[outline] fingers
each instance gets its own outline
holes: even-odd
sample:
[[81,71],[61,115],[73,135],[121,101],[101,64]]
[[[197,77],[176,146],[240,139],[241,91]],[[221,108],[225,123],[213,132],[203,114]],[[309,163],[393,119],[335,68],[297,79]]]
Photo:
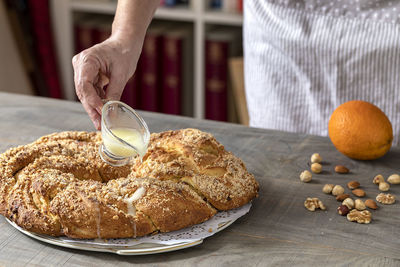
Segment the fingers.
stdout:
[[120,100],[122,94],[126,83],[127,82],[120,78],[116,75],[110,74],[112,75],[106,91],[106,99],[115,100]]
[[76,89],[76,93],[83,106],[97,129],[100,129],[101,107],[102,109],[101,93],[102,89],[98,90],[94,85],[100,80],[104,82],[101,77],[99,80],[99,63],[95,60],[91,59],[90,55],[84,51],[73,58],[74,76],[74,80]]
[[103,105],[103,103],[100,98],[96,91],[91,82],[87,81],[80,85],[81,90],[77,91],[78,97],[93,123],[98,130],[100,129],[101,109]]
[[97,130],[101,130],[101,112],[99,112],[95,109],[92,108],[88,103],[83,101],[82,104],[84,108],[88,114],[95,127]]
[[104,88],[109,84],[109,80],[107,76],[101,72],[99,72],[98,78],[95,84],[95,87],[97,92],[101,99],[105,99],[106,98]]

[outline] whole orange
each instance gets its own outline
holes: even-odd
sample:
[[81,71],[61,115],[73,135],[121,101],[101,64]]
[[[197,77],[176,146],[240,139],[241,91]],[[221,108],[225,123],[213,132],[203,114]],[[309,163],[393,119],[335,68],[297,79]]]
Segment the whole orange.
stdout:
[[357,100],[352,100],[341,105],[333,112],[329,121],[328,130],[330,139],[338,151],[351,158],[362,160],[370,160],[379,158],[388,152],[392,144],[393,136],[393,132],[391,123],[385,114],[376,106],[368,102]]

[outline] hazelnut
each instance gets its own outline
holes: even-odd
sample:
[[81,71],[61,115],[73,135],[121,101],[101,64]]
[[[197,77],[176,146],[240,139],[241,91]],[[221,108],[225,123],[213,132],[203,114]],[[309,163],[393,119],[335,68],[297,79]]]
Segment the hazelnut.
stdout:
[[311,166],[311,171],[315,173],[320,173],[322,170],[322,165],[318,163],[313,163]]
[[344,189],[343,187],[339,185],[335,185],[332,190],[332,195],[336,196],[339,195],[343,194],[344,193]]
[[312,177],[311,171],[310,173],[308,170],[306,170],[304,171],[300,174],[300,179],[302,182],[306,182],[306,183],[311,181]]
[[336,200],[342,202],[340,201],[344,201],[347,197],[348,199],[350,195],[348,194],[341,194],[336,196]]
[[379,190],[382,191],[388,191],[390,189],[390,185],[386,182],[380,182],[379,185]]
[[371,199],[367,199],[364,204],[366,205],[366,207],[376,210],[378,207],[375,201]]
[[357,181],[349,181],[347,185],[349,189],[355,189],[359,187],[360,185],[361,184]]
[[360,210],[364,210],[366,209],[366,205],[364,203],[361,199],[356,199],[355,202],[355,209],[359,210],[362,211]]
[[342,203],[342,205],[346,205],[349,209],[353,209],[355,204],[353,199],[349,198],[346,198]]
[[396,174],[393,174],[389,176],[387,180],[389,183],[394,184],[400,184],[400,175]]
[[381,175],[379,174],[375,176],[373,180],[374,185],[375,184],[379,184],[379,183],[384,181],[384,177]]
[[327,194],[331,194],[334,187],[334,185],[332,184],[325,184],[322,190],[323,192]]
[[311,163],[320,163],[322,160],[322,158],[319,153],[314,153],[313,155],[312,153],[311,159]]
[[341,174],[345,174],[349,172],[349,169],[346,167],[342,165],[337,165],[335,168],[335,172]]
[[338,213],[343,216],[346,216],[349,212],[350,211],[348,207],[345,205],[340,205],[337,209]]
[[364,190],[362,189],[357,188],[357,189],[352,190],[352,193],[358,197],[364,197],[366,195]]

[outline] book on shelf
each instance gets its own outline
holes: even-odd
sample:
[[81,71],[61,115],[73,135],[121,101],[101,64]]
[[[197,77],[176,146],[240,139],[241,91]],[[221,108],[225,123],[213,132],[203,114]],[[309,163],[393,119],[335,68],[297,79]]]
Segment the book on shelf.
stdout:
[[96,21],[94,17],[86,15],[87,16],[80,16],[74,20],[73,30],[74,32],[74,50],[75,54],[79,53],[84,50],[90,47],[95,43],[94,38],[94,33],[96,25]]
[[107,16],[101,16],[97,18],[96,25],[93,32],[94,43],[100,43],[104,41],[110,37],[112,32],[112,23],[113,21],[111,17]]
[[249,126],[249,118],[246,97],[245,93],[244,78],[244,72],[243,57],[233,57],[229,59],[229,71],[234,100],[238,116],[239,123]]
[[74,21],[74,37],[75,53],[78,53],[98,43],[100,43],[107,39],[111,35],[111,31],[112,19],[108,16],[103,16],[88,14],[84,14],[76,17]]
[[27,62],[24,63],[24,61],[17,45],[17,42],[13,35],[12,24],[13,22],[9,18],[5,4],[5,3],[0,1],[0,35],[2,38],[0,56],[3,64],[0,65],[0,91],[23,94],[33,95],[34,93],[27,74]]
[[222,12],[233,13],[242,13],[243,11],[243,0],[209,0],[208,7],[212,10],[221,10]]
[[191,84],[192,82],[192,59],[191,47],[193,46],[192,27],[191,25],[187,25],[183,26],[176,26],[171,29],[166,31],[163,35],[162,46],[162,77],[161,102],[162,112],[169,114],[192,116],[192,95],[193,97]]
[[139,61],[140,71],[140,108],[144,110],[157,112],[161,110],[160,104],[161,86],[161,53],[162,37],[165,27],[161,25],[152,25],[148,30],[144,41],[141,55]]
[[229,83],[228,68],[228,61],[229,57],[236,56],[240,53],[241,49],[240,31],[235,30],[222,27],[220,27],[210,31],[206,34],[205,71],[205,111],[206,119],[236,122],[236,109],[231,100],[233,96],[232,90]]
[[[176,6],[188,7],[191,1],[187,0],[161,0],[160,2],[160,6],[165,7],[178,7]],[[197,1],[199,0],[195,0],[193,1]]]
[[139,107],[139,100],[138,102],[139,90],[138,75],[138,71],[136,71],[136,72],[128,81],[125,86],[121,97],[121,101],[136,109],[137,108]]
[[62,98],[62,92],[58,69],[57,59],[54,46],[50,15],[49,2],[48,0],[28,0],[29,11],[33,32],[34,45],[36,54],[38,59],[38,64],[44,78],[44,81],[48,89],[49,96],[55,98]]

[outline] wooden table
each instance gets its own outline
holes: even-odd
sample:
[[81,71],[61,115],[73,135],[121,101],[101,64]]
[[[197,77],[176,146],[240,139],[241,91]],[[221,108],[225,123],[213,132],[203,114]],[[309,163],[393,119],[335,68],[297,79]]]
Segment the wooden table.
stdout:
[[[383,158],[373,161],[355,161],[345,157],[335,150],[328,138],[245,127],[237,125],[143,112],[142,113],[152,132],[189,127],[195,127],[212,133],[228,149],[243,159],[249,171],[253,173],[260,184],[260,197],[254,201],[250,212],[223,231],[207,239],[199,246],[164,254],[140,256],[122,256],[62,248],[37,241],[22,234],[12,227],[0,215],[0,266],[58,266],[62,265],[75,266],[109,266],[137,264],[150,264],[160,266],[175,265],[190,266],[197,265],[208,266],[223,265],[228,266],[303,265],[313,266],[354,264],[359,265],[400,266],[400,219],[399,198],[394,205],[383,206],[372,212],[373,220],[370,224],[364,225],[350,222],[335,212],[339,204],[333,196],[322,193],[322,186],[327,183],[346,185],[348,181],[358,180],[370,198],[375,198],[378,193],[377,186],[372,183],[373,176],[380,173],[386,177],[393,173],[400,172],[400,148],[394,148]],[[78,103],[0,93],[0,152],[4,151],[10,147],[28,143],[43,135],[58,131],[71,130],[94,130],[82,106]],[[309,168],[309,159],[313,152],[319,152],[323,158],[323,173],[314,175],[311,183],[302,183],[299,179],[300,172]],[[303,205],[305,199],[312,196],[320,198],[327,207],[326,211],[309,212]],[[343,164],[350,169],[351,173],[343,175],[336,174],[333,169],[336,164]],[[400,198],[400,185],[391,187],[390,192]]]

